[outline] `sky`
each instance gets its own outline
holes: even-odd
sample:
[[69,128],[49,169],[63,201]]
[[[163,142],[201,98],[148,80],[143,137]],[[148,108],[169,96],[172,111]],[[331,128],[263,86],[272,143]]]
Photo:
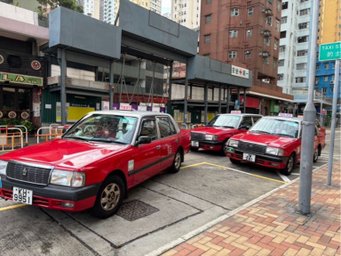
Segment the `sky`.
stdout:
[[161,13],[163,14],[171,11],[171,1],[173,0],[162,0],[161,5]]

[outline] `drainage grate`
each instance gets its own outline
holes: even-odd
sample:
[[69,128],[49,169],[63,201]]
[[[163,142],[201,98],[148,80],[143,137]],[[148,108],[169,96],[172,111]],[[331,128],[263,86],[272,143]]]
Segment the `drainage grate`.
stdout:
[[133,221],[152,214],[160,210],[150,205],[138,200],[133,200],[123,204],[117,213],[117,215],[129,221]]

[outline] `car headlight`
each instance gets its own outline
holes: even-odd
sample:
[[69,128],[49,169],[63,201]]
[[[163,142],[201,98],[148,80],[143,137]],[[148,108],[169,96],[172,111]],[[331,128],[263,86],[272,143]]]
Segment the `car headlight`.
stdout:
[[228,145],[228,146],[235,147],[237,148],[239,143],[239,141],[238,140],[230,139],[229,138]]
[[80,187],[84,186],[85,182],[85,175],[84,173],[68,171],[58,170],[56,169],[52,171],[50,182],[52,184],[65,186],[76,187]]
[[269,147],[267,147],[266,150],[266,154],[269,154],[279,156],[283,155],[283,150],[279,148]]
[[6,175],[6,170],[8,162],[6,161],[4,161],[0,160],[0,174],[5,175]]
[[216,135],[212,135],[206,134],[205,136],[205,140],[217,140],[217,136]]

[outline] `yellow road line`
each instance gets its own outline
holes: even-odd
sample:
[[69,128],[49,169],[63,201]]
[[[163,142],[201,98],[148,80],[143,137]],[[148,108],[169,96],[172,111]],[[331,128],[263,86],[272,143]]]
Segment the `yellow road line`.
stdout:
[[17,205],[13,205],[5,207],[0,208],[0,212],[3,211],[11,210],[16,208],[20,208],[26,206],[25,204],[15,204]]
[[201,165],[208,164],[205,162],[200,162],[202,163],[191,164],[193,165],[188,165],[181,167],[181,169],[185,169],[191,167],[193,167]]
[[263,179],[280,183],[284,184],[288,183],[283,181],[270,178],[259,175],[254,174],[242,171],[232,168],[215,164],[207,162],[203,162],[201,163],[195,164],[187,166],[185,167],[191,167],[201,165],[207,165],[214,166],[219,168],[226,169],[234,171],[245,174],[259,178]]

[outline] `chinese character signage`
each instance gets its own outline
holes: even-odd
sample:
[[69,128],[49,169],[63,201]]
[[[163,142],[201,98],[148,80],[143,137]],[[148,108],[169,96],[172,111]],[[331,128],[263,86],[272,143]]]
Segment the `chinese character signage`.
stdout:
[[247,69],[232,65],[231,66],[231,75],[236,76],[243,78],[249,79],[249,70]]
[[43,79],[42,77],[30,76],[20,74],[8,73],[4,72],[0,72],[0,82],[8,82],[16,84],[23,84],[30,85],[43,86]]

